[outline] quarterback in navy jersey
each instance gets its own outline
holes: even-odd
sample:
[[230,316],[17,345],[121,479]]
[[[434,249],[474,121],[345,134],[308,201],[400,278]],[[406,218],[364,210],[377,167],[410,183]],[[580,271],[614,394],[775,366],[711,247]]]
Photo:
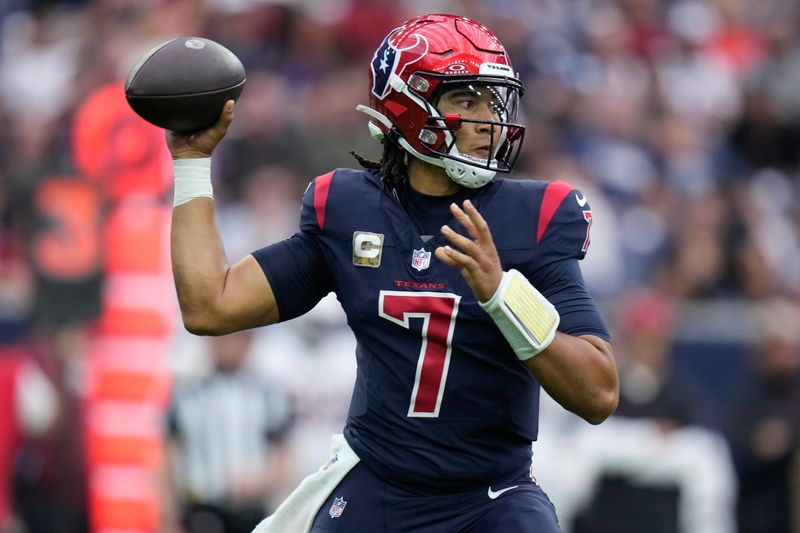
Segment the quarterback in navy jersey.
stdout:
[[534,532],[559,532],[554,508],[530,474],[532,441],[537,439],[540,386],[559,403],[592,423],[600,423],[615,409],[620,391],[607,328],[582,280],[579,265],[589,246],[592,214],[585,195],[562,181],[507,180],[496,175],[511,172],[525,129],[516,122],[517,103],[523,89],[499,40],[482,24],[456,15],[428,15],[409,20],[385,37],[370,64],[370,104],[358,108],[369,116],[370,131],[384,146],[380,162],[356,156],[364,170],[338,169],[314,179],[305,192],[299,230],[291,239],[262,248],[230,267],[214,223],[209,157],[233,119],[233,102],[228,102],[215,126],[191,136],[168,132],[168,144],[175,160],[176,191],[172,244],[174,275],[185,326],[194,333],[212,335],[289,320],[310,310],[327,294],[335,291],[357,340],[357,378],[343,436],[335,437],[329,462],[307,478],[276,512],[255,530],[259,532]]

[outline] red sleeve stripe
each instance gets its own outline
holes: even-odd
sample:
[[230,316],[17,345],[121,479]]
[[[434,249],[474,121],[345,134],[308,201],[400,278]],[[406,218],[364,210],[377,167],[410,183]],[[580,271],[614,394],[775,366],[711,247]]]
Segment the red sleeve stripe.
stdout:
[[575,188],[562,181],[557,180],[548,184],[545,189],[541,205],[537,230],[537,244],[540,242],[545,232],[556,212],[566,196]]
[[315,179],[314,193],[313,202],[317,218],[318,225],[321,231],[324,226],[326,204],[333,172],[332,171],[324,175],[320,176]]

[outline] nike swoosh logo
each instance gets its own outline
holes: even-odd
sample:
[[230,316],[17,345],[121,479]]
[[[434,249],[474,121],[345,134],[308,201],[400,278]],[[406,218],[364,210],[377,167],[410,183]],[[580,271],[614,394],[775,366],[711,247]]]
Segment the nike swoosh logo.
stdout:
[[495,491],[493,491],[491,487],[489,487],[488,492],[488,497],[493,500],[504,494],[504,493],[519,487],[520,486],[517,485],[513,486],[502,489]]
[[578,196],[577,192],[575,197],[579,207],[583,208],[586,205],[587,201],[585,195]]

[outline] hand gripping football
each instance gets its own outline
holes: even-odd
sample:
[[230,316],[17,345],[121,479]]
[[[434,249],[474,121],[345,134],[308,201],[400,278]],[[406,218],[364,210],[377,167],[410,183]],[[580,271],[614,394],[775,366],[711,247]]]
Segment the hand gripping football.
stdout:
[[181,37],[160,44],[143,55],[130,70],[125,86],[126,98],[132,109],[145,120],[164,129],[186,132],[201,130],[211,125],[217,120],[225,102],[230,99],[237,100],[246,82],[245,70],[241,62],[230,50],[211,40],[198,37]]

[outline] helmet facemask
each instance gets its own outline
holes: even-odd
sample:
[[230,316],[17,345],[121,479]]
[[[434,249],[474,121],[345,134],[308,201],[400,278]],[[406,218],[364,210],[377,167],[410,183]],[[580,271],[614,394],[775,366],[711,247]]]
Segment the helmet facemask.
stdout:
[[[506,173],[510,172],[518,156],[525,129],[516,122],[519,98],[521,87],[516,80],[481,77],[472,77],[468,79],[455,79],[449,77],[441,82],[428,107],[429,119],[420,132],[420,141],[438,161],[433,163],[442,166],[453,181],[468,188],[481,187],[490,181],[497,172]],[[483,153],[473,154],[464,151],[457,146],[458,130],[465,127],[477,127],[485,131],[487,144],[479,150]]]

